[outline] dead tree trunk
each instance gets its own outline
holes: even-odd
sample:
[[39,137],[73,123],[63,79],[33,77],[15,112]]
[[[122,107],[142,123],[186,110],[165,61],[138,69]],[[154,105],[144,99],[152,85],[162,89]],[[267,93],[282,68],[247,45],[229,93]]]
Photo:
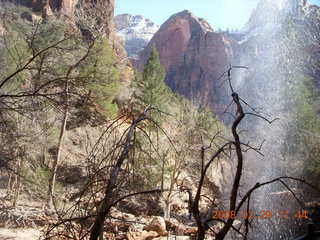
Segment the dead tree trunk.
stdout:
[[62,124],[60,130],[57,152],[56,156],[53,162],[51,176],[49,182],[48,197],[47,206],[50,210],[51,209],[53,208],[53,199],[54,191],[56,180],[58,165],[61,159],[62,150],[64,142],[65,135],[67,122],[68,118],[68,82],[66,82],[65,93],[66,95],[65,100],[66,102]]
[[[243,154],[242,152],[240,138],[237,131],[237,128],[244,117],[245,115],[242,107],[240,101],[239,97],[237,93],[233,92],[232,94],[233,100],[236,104],[237,110],[238,115],[232,126],[232,134],[234,138],[234,144],[236,152],[237,160],[237,166],[235,178],[234,180],[230,198],[230,205],[229,210],[235,212],[236,208],[236,204],[239,187],[243,169]],[[234,221],[234,219],[229,217],[226,223],[216,236],[216,240],[223,240],[226,235],[232,226]]]
[[19,151],[18,159],[16,169],[15,185],[15,189],[13,201],[13,207],[16,207],[17,202],[18,202],[21,186],[21,177],[23,164],[23,160],[24,156],[23,157],[24,152]]
[[[204,160],[205,158],[205,152],[206,148],[202,146],[201,153],[201,173],[199,182],[196,194],[192,204],[192,213],[195,219],[198,229],[197,240],[204,240],[207,229],[208,231],[207,220],[205,217],[201,216],[200,209],[200,203],[201,193],[203,186],[205,177],[208,169],[213,161],[219,157],[226,149],[228,147],[235,146],[237,161],[237,167],[232,189],[230,197],[230,206],[229,208],[230,212],[236,210],[236,206],[237,196],[243,169],[243,156],[241,147],[241,143],[237,128],[245,116],[238,94],[234,91],[231,82],[231,74],[232,66],[225,72],[228,73],[228,78],[230,89],[232,93],[232,97],[237,109],[236,114],[236,118],[232,125],[232,134],[235,141],[230,141],[226,143],[213,154],[208,162],[205,164]],[[226,235],[232,226],[234,219],[229,218],[223,228],[219,232],[216,236],[216,240],[222,240]]]
[[116,161],[115,165],[111,171],[104,196],[100,206],[99,210],[95,219],[93,227],[91,229],[90,240],[97,240],[103,232],[103,228],[105,219],[111,208],[113,204],[113,200],[114,192],[116,188],[121,167],[128,156],[130,150],[132,146],[132,141],[134,134],[136,128],[139,123],[144,120],[147,119],[146,114],[150,109],[147,108],[144,112],[138,119],[133,121],[126,136],[121,153]]
[[75,69],[89,56],[89,54],[95,43],[93,40],[88,47],[87,51],[75,64],[70,66],[66,74],[65,81],[65,87],[64,91],[65,95],[65,103],[64,114],[62,124],[60,129],[60,133],[56,158],[54,160],[52,168],[52,174],[49,183],[48,196],[47,207],[52,209],[53,205],[53,200],[54,190],[56,179],[58,165],[61,159],[61,155],[66,131],[66,127],[68,119],[69,111],[69,86],[70,76],[74,70]]

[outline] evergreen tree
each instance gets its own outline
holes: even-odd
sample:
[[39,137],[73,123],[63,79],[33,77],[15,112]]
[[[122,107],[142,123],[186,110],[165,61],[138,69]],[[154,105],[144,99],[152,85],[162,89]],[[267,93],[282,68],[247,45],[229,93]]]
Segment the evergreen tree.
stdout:
[[[170,97],[171,97],[169,89],[164,82],[165,76],[165,72],[160,63],[159,56],[156,48],[152,47],[149,57],[142,73],[136,72],[134,81],[132,83],[133,91],[133,111],[138,114],[144,111],[145,108],[149,106],[157,109],[160,111],[150,111],[149,113],[151,118],[159,123],[164,119],[160,117],[160,112],[167,111],[167,107]],[[144,186],[146,189],[156,187],[158,183],[163,182],[164,177],[164,172],[166,167],[164,163],[165,155],[160,148],[161,144],[160,143],[163,138],[163,135],[153,123],[146,122],[144,127],[146,131],[137,131],[135,138],[135,146],[139,149],[135,152],[141,152],[139,155],[139,162],[135,164],[142,166],[148,166],[147,168],[141,167],[136,170],[136,174],[142,176],[146,176],[147,182],[139,183],[139,186]]]
[[139,111],[143,111],[147,106],[151,106],[156,108],[162,111],[165,111],[167,107],[166,107],[169,97],[169,90],[164,81],[165,77],[165,73],[164,69],[160,63],[159,55],[155,47],[152,47],[149,58],[146,64],[142,73],[137,73],[133,82],[134,92],[135,110]]

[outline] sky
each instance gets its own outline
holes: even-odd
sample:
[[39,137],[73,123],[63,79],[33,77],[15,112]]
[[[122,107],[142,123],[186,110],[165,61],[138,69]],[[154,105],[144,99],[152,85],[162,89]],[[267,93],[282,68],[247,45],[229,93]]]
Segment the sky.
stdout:
[[[134,15],[142,15],[159,25],[165,22],[171,15],[184,10],[189,10],[197,16],[206,19],[215,30],[222,29],[224,30],[229,29],[239,29],[243,27],[248,20],[251,12],[256,6],[259,0],[134,0],[117,0],[115,12],[116,15],[126,13]],[[320,5],[320,0],[308,0],[311,2]]]

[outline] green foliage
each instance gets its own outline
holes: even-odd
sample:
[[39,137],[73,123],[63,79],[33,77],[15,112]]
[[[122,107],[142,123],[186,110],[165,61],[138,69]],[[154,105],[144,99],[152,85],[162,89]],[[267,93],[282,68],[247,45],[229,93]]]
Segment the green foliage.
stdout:
[[80,72],[80,76],[84,78],[84,79],[88,78],[91,80],[87,83],[84,83],[86,89],[87,89],[91,92],[95,102],[101,106],[113,117],[118,113],[117,105],[112,103],[112,100],[117,96],[119,92],[120,84],[119,72],[115,66],[115,57],[109,44],[107,39],[102,38],[95,40],[95,43],[91,51],[91,53],[84,63],[82,64]]
[[[224,125],[219,121],[209,109],[202,108],[179,95],[169,94],[166,100],[171,103],[168,107],[168,111],[171,115],[162,115],[162,125],[175,147],[173,150],[167,138],[160,129],[153,128],[148,133],[149,127],[144,131],[137,131],[135,138],[135,158],[134,171],[137,176],[131,186],[139,186],[139,188],[147,189],[159,187],[163,179],[165,185],[171,181],[172,174],[181,171],[186,171],[186,168],[190,167],[195,175],[199,174],[198,169],[193,166],[197,165],[193,160],[199,158],[199,152],[194,149],[201,149],[202,143],[206,146],[212,145],[212,149],[207,151],[211,153],[215,151],[217,146],[222,143],[222,139],[213,137],[220,133],[225,133]],[[183,165],[185,169],[180,169],[179,164]]]
[[184,99],[180,97],[175,105],[179,106],[179,110],[176,114],[177,120],[178,118],[178,123],[182,130],[180,131],[186,131],[185,136],[187,140],[196,144],[207,140],[210,142],[213,136],[220,132],[224,132],[225,130],[224,126],[209,109],[205,108],[199,107],[199,104],[190,102],[189,100]]
[[312,179],[317,179],[320,175],[320,121],[318,113],[316,112],[316,108],[318,104],[320,99],[319,90],[315,86],[312,79],[306,77],[299,82],[301,83],[296,86],[295,96],[293,100],[294,102],[294,121],[292,126],[289,132],[291,139],[292,144],[290,150],[290,154],[299,154],[304,156],[303,163],[304,171],[304,175]]
[[[0,49],[0,65],[1,63],[0,79],[4,79],[4,78],[12,73],[17,69],[23,65],[25,60],[29,57],[31,53],[26,43],[23,39],[20,32],[11,31],[2,40],[3,45]],[[6,91],[9,93],[13,93],[17,91],[17,88],[26,83],[27,76],[28,76],[26,72],[21,72],[14,77],[6,86]]]
[[[16,94],[20,92],[27,92],[37,88],[41,85],[59,78],[62,79],[65,75],[68,67],[74,60],[76,56],[75,53],[80,49],[73,46],[77,46],[76,38],[69,37],[65,35],[66,26],[59,21],[53,21],[47,24],[33,24],[25,22],[14,22],[14,21],[7,24],[8,31],[9,33],[4,36],[4,47],[1,49],[3,58],[7,60],[6,69],[1,71],[1,79],[11,74],[20,69],[22,71],[7,82],[3,89],[8,94]],[[30,60],[32,56],[34,56],[44,49],[49,48],[30,62],[27,68],[22,69]],[[57,45],[54,47],[49,47],[55,44]],[[57,44],[60,40],[62,44]]]
[[[165,72],[160,62],[159,56],[156,48],[152,47],[149,58],[142,73],[136,72],[135,77],[132,83],[133,93],[134,112],[141,113],[148,106],[155,108],[156,109],[150,112],[151,118],[160,123],[165,123],[166,121],[170,121],[165,114],[161,114],[161,112],[167,112],[169,108],[168,103],[174,95],[171,92],[164,82],[165,76]],[[168,165],[163,166],[164,159],[162,159],[164,148],[164,142],[167,140],[162,132],[158,130],[156,126],[150,122],[148,122],[144,131],[138,131],[136,135],[136,143],[137,151],[139,151],[139,160],[136,172],[140,177],[136,181],[146,189],[159,186],[162,178],[162,171],[168,172]]]
[[[151,106],[163,111],[167,111],[167,105],[169,98],[170,90],[166,85],[164,81],[165,77],[165,72],[160,62],[159,56],[157,51],[155,47],[152,47],[149,58],[144,68],[143,73],[136,73],[133,83],[134,92],[133,96],[135,101],[135,107],[138,112],[143,111],[147,106]],[[154,114],[153,117],[157,117]]]
[[[46,86],[42,92],[53,93],[59,92],[59,88],[63,89],[67,80],[70,88],[74,94],[70,94],[69,102],[78,102],[86,97],[91,97],[90,101],[84,103],[96,105],[110,116],[115,116],[117,113],[117,106],[111,102],[118,93],[119,85],[119,73],[116,67],[116,62],[115,57],[107,39],[102,38],[96,39],[93,45],[84,41],[82,36],[71,26],[64,23],[59,20],[52,20],[45,24],[32,24],[24,22],[12,22],[8,23],[9,34],[6,34],[2,44],[6,47],[0,48],[1,53],[0,60],[2,68],[0,74],[1,79],[9,75],[19,69],[27,63],[31,57],[44,49],[49,48],[35,58],[28,67],[19,73],[4,86],[4,91],[8,94],[14,94],[25,92],[32,91],[40,86]],[[58,93],[55,100],[60,102]],[[80,108],[86,109],[86,106],[77,106]]]
[[[19,98],[9,103],[11,108],[1,113],[13,116],[13,120],[10,124],[15,130],[11,136],[24,136],[23,141],[17,138],[27,155],[22,175],[25,177],[24,186],[42,197],[47,196],[47,184],[52,173],[48,167],[54,156],[53,152],[59,139],[62,116],[67,102],[69,111],[67,127],[72,126],[73,119],[89,115],[93,109],[111,116],[117,114],[117,106],[111,102],[119,92],[120,86],[118,64],[108,41],[103,38],[95,39],[94,43],[83,40],[82,36],[71,27],[59,21],[50,21],[46,24],[34,25],[25,23],[11,26],[10,36],[8,34],[8,48],[1,48],[0,64],[4,66],[0,71],[1,79],[24,65],[31,56],[53,44],[64,41],[42,53],[12,81],[2,89],[4,93],[18,94],[31,92],[41,86],[45,86],[39,93],[44,95],[49,93],[49,97],[39,97]],[[192,168],[191,162],[199,158],[199,152],[195,150],[201,144],[209,145],[213,136],[219,131],[221,125],[208,109],[199,109],[190,102],[173,94],[165,84],[165,71],[161,65],[157,51],[153,47],[143,73],[137,73],[132,85],[134,91],[133,96],[134,110],[141,113],[148,105],[173,115],[161,114],[161,122],[159,112],[153,110],[150,115],[165,129],[170,128],[165,134],[153,125],[141,124],[135,133],[135,141],[130,148],[130,154],[135,155],[126,161],[132,181],[124,184],[130,190],[152,189],[163,185],[168,186],[177,176],[186,166]],[[103,179],[102,184],[117,154],[107,154],[108,162],[105,155],[119,142],[110,139],[104,143],[101,152],[102,158],[94,157],[101,168],[101,162],[107,166],[104,170],[106,174],[98,174],[97,178]],[[90,151],[91,144],[90,135],[86,131],[87,140],[79,139],[80,144],[65,142],[67,155],[62,153],[63,161],[69,160],[69,156],[73,156],[73,148],[86,148]],[[16,106],[25,111],[16,113],[18,117],[11,114]],[[68,95],[64,90],[67,82],[69,87]],[[57,192],[62,191],[62,186],[58,186]],[[2,141],[8,146],[13,146],[6,142]],[[95,188],[88,189],[88,193]],[[118,134],[118,125],[115,128]],[[120,125],[119,132],[123,130]],[[122,145],[118,144],[120,150]],[[84,57],[83,61],[78,61]]]
[[[90,42],[86,42],[74,26],[66,24],[58,19],[53,19],[44,24],[38,24],[21,21],[11,21],[6,24],[8,32],[4,36],[0,36],[0,81],[18,70],[21,72],[8,81],[0,90],[0,94],[15,95],[32,95],[27,97],[5,97],[0,98],[1,118],[0,123],[1,131],[7,134],[0,134],[0,141],[4,143],[0,148],[0,152],[8,152],[17,145],[23,146],[27,154],[26,159],[33,163],[26,164],[23,170],[24,185],[42,197],[47,196],[47,187],[51,172],[47,166],[52,159],[47,150],[56,146],[60,135],[61,119],[67,102],[68,104],[68,127],[71,126],[73,118],[77,118],[79,112],[85,110],[105,113],[108,117],[117,115],[117,106],[111,102],[118,93],[119,85],[119,72],[116,66],[116,58],[107,40],[103,38]],[[27,68],[21,68],[32,59]],[[68,82],[68,94],[64,91]],[[16,167],[13,158],[11,167]],[[38,95],[32,96],[35,91]],[[58,186],[57,191],[63,188]],[[11,129],[9,133],[6,129]]]

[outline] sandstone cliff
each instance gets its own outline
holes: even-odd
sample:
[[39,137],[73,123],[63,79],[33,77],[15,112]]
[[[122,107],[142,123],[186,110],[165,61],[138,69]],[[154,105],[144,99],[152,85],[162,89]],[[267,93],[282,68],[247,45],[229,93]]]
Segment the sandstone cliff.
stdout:
[[231,40],[222,34],[213,32],[208,22],[203,19],[197,17],[188,11],[184,11],[174,15],[162,25],[158,32],[154,36],[144,51],[140,53],[140,60],[136,66],[142,70],[150,52],[151,46],[155,46],[158,50],[161,62],[166,71],[166,82],[172,90],[190,99],[196,98],[200,100],[201,104],[208,106],[217,112],[221,111],[221,105],[224,101],[226,94],[225,84],[218,80],[219,76],[229,65],[233,55]]
[[[48,6],[50,7],[52,11],[56,11],[70,16],[73,14],[77,4],[84,3],[102,4],[103,5],[107,7],[105,8],[110,10],[107,14],[106,12],[106,17],[111,17],[113,16],[114,10],[114,0],[99,0],[101,1],[87,0],[82,1],[80,0],[32,0],[32,1],[31,5],[34,11],[41,11],[44,7]],[[108,16],[111,14],[112,16]]]
[[113,30],[113,20],[114,14],[115,0],[30,0],[26,1],[16,0],[0,0],[0,2],[13,2],[18,5],[23,5],[23,6],[31,8],[34,13],[42,15],[42,18],[46,18],[51,15],[65,16],[66,17],[72,19],[74,18],[75,10],[81,6],[79,5],[85,5],[86,3],[90,11],[89,15],[94,15],[99,17],[105,26],[104,28],[107,36],[110,36]]

